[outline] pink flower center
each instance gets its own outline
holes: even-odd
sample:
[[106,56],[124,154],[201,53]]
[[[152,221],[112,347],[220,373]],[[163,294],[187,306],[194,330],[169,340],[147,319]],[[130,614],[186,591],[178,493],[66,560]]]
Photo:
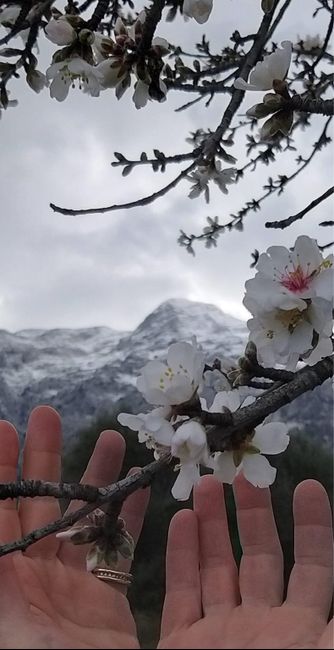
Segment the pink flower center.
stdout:
[[301,292],[307,289],[309,289],[313,274],[307,274],[299,264],[298,267],[293,270],[288,272],[280,278],[280,283],[286,288],[292,292]]

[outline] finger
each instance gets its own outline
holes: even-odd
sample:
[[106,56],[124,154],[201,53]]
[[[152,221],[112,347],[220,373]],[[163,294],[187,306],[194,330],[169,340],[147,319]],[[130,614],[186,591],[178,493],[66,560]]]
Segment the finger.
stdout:
[[328,624],[325,629],[318,643],[318,648],[324,650],[333,650],[334,646],[334,631],[333,618]]
[[161,639],[179,629],[188,627],[200,619],[202,615],[199,564],[199,549],[197,517],[194,512],[187,510],[181,510],[172,519],[169,529],[166,562],[166,593],[162,616]]
[[200,558],[200,568],[203,610],[205,614],[218,607],[222,614],[236,606],[239,601],[238,575],[234,558],[229,533],[223,488],[221,484],[211,476],[204,476],[194,490],[194,509],[198,519]]
[[[11,556],[5,556],[0,558],[0,582],[1,586],[0,593],[0,638],[9,644],[3,647],[21,648],[28,647],[24,645],[24,634],[19,634],[22,627],[23,619],[28,616],[29,612],[28,604],[25,600],[17,575],[15,564],[18,558]],[[17,625],[19,620],[22,625]]]
[[[95,448],[80,482],[98,487],[102,487],[116,481],[121,470],[125,451],[125,442],[121,434],[116,431],[107,430],[102,432],[97,441]],[[58,556],[64,563],[81,569],[85,569],[86,565],[85,557],[90,546],[86,545],[74,546],[70,543],[64,542],[59,548]],[[70,505],[66,512],[67,514],[81,507],[84,504],[80,501],[74,500]]]
[[273,607],[281,604],[283,593],[283,557],[272,509],[270,491],[267,489],[254,487],[240,474],[234,482],[234,493],[236,502],[238,526],[241,544],[243,551],[239,572],[239,578],[240,592],[243,604],[255,605],[262,604]]
[[332,596],[333,556],[333,542],[331,509],[327,495],[321,484],[313,480],[306,480],[297,486],[294,496],[295,552],[295,564],[290,577],[287,596],[287,603],[299,606],[310,607],[317,610],[327,621]]
[[[17,480],[17,472],[19,449],[19,442],[17,433],[14,427],[8,422],[4,421],[0,421],[0,483],[12,482]],[[16,501],[15,499],[8,499],[0,502],[0,543],[4,543],[21,538],[21,530]]]
[[[22,478],[27,479],[37,479],[57,482],[61,480],[61,453],[62,437],[60,416],[53,408],[46,406],[39,406],[32,411],[29,418],[24,449]],[[19,511],[23,536],[35,529],[42,527],[58,518],[60,514],[59,501],[51,497],[23,499],[20,502]],[[54,536],[50,536],[29,547],[26,553],[31,556],[42,555],[46,557],[53,557],[58,548],[58,542]]]

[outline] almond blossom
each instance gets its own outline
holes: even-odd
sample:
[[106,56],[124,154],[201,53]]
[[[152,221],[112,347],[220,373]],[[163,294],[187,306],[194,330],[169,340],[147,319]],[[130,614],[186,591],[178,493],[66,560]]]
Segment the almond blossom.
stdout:
[[274,81],[283,81],[285,78],[288,72],[291,60],[292,50],[292,43],[289,41],[284,41],[281,43],[282,49],[278,48],[271,54],[265,57],[262,62],[258,62],[250,74],[248,83],[240,77],[233,82],[236,89],[247,91],[245,90],[263,91],[272,89]]
[[52,80],[50,86],[50,93],[51,97],[61,101],[65,100],[69,92],[69,88],[75,84],[75,80],[79,82],[79,88],[92,96],[96,97],[100,95],[101,87],[102,75],[98,68],[91,65],[83,59],[79,57],[64,60],[60,62],[54,63],[46,70],[46,76],[48,80]]
[[184,0],[182,10],[184,15],[188,17],[193,18],[200,24],[202,24],[207,21],[211,13],[213,6],[213,0]]
[[251,338],[257,346],[260,358],[265,364],[286,363],[293,369],[299,358],[309,358],[313,364],[323,356],[323,350],[330,350],[330,342],[321,340],[330,338],[332,329],[332,292],[334,276],[333,271],[333,255],[324,258],[317,245],[316,241],[306,236],[299,236],[296,241],[293,251],[281,246],[270,247],[267,252],[260,256],[255,277],[245,283],[246,292],[244,304],[254,317],[248,323]]
[[188,195],[190,199],[197,198],[203,191],[204,193],[206,202],[208,203],[210,198],[209,191],[209,182],[212,180],[224,194],[228,194],[227,185],[234,183],[236,179],[236,168],[231,168],[221,169],[221,161],[214,161],[214,165],[199,165],[196,170],[186,177],[193,185]]
[[138,431],[138,440],[145,443],[148,448],[154,449],[156,458],[160,457],[161,453],[169,453],[180,461],[175,469],[180,471],[172,489],[172,494],[176,500],[188,500],[193,487],[200,479],[199,464],[208,464],[209,454],[205,430],[196,420],[184,419],[178,417],[173,419],[175,427],[163,417],[171,418],[171,410],[165,407],[158,409],[154,409],[151,413],[134,415],[123,413],[119,414],[118,420],[123,426],[127,426],[133,430]]
[[146,19],[146,11],[142,10],[132,26],[126,26],[120,17],[116,21],[114,29],[115,41],[95,33],[92,47],[98,70],[102,75],[101,85],[103,89],[114,88],[117,99],[121,98],[124,93],[131,85],[131,73],[136,77],[132,99],[137,109],[144,107],[150,99],[155,99],[161,102],[166,99],[167,87],[160,77],[164,67],[162,59],[169,51],[169,45],[166,39],[159,37],[153,37],[150,49],[145,56],[145,60],[141,60],[139,65],[136,61],[136,51],[142,37],[143,26]]
[[199,423],[194,420],[189,420],[177,428],[171,440],[171,450],[172,456],[180,459],[179,469],[179,473],[172,489],[172,494],[175,499],[180,500],[187,500],[191,493],[193,486],[197,484],[200,479],[200,464],[208,465],[209,459],[209,452],[205,430]]
[[145,443],[148,448],[158,449],[161,446],[169,447],[174,433],[174,429],[171,423],[168,421],[171,415],[171,409],[168,407],[154,409],[154,410],[147,414],[140,413],[136,415],[125,413],[120,413],[117,418],[120,424],[138,432],[138,442]]
[[245,286],[247,293],[255,297],[257,302],[268,309],[278,305],[284,309],[296,308],[305,309],[305,299],[322,298],[331,302],[334,276],[333,255],[331,254],[324,258],[315,240],[305,236],[298,236],[292,251],[282,246],[273,246],[268,248],[267,252],[260,255],[256,268],[257,272],[255,278],[248,280]]
[[52,18],[46,26],[45,29],[45,33],[48,39],[53,43],[60,46],[70,45],[76,38],[76,32],[67,20],[65,16],[60,16],[58,19]]
[[[269,312],[265,312],[257,308],[256,303],[251,306],[249,301],[244,301],[245,306],[253,311],[254,317],[247,322],[250,333],[250,339],[256,344],[257,348],[259,361],[266,366],[274,366],[278,363],[285,366],[290,370],[294,370],[298,361],[303,360],[312,365],[332,352],[331,334],[332,328],[332,312],[330,303],[321,299],[314,299],[310,305],[305,304],[305,310],[295,309],[284,309],[276,308]],[[318,334],[314,342],[314,333]]]
[[[220,481],[231,484],[241,471],[247,480],[255,486],[263,488],[272,484],[275,480],[277,471],[263,455],[275,455],[285,451],[289,443],[289,437],[287,427],[283,422],[270,422],[258,426],[242,443],[238,443],[235,447],[223,452],[216,452],[210,460],[208,465],[214,470],[214,474]],[[242,403],[238,390],[218,393],[210,409],[211,412],[221,412],[224,406],[232,412],[236,411],[241,405],[246,406],[246,400]],[[255,398],[248,398],[248,403]]]
[[204,354],[198,350],[196,346],[186,342],[181,342],[170,345],[167,356],[167,365],[157,360],[149,361],[142,370],[141,374],[137,380],[137,388],[149,403],[159,406],[170,406],[180,404],[191,399],[201,383],[204,366]]

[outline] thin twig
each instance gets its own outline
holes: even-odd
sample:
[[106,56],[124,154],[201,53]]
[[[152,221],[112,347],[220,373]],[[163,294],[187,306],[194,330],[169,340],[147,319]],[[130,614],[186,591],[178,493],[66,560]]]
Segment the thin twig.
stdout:
[[194,162],[189,166],[180,172],[171,182],[152,194],[128,203],[120,204],[116,204],[109,206],[96,208],[82,209],[69,209],[60,207],[50,202],[50,207],[56,212],[66,215],[73,216],[86,214],[103,213],[123,209],[128,209],[148,205],[158,198],[166,194],[171,189],[177,186],[177,184],[187,176],[192,169],[196,166],[196,162]]
[[268,228],[278,228],[283,229],[289,226],[297,220],[303,218],[305,214],[306,214],[334,193],[334,185],[321,195],[312,201],[302,210],[294,215],[280,221],[266,222],[265,225]]

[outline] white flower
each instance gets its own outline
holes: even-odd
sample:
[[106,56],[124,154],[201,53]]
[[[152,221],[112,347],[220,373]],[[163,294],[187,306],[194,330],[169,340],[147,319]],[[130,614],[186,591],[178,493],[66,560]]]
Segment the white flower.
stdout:
[[115,88],[123,79],[127,74],[126,68],[121,73],[122,62],[119,58],[111,57],[103,60],[96,66],[97,71],[101,74],[101,79],[100,83],[103,89],[110,88]]
[[50,86],[50,93],[51,97],[55,98],[59,101],[63,101],[67,96],[71,85],[77,80],[79,81],[79,87],[85,92],[95,97],[99,96],[101,88],[101,82],[103,79],[103,75],[98,69],[79,57],[52,64],[46,71],[47,80],[53,79]]
[[110,38],[98,32],[94,32],[94,39],[92,45],[91,45],[95,61],[97,64],[105,60],[114,50],[115,44]]
[[[138,79],[135,84],[135,90],[132,99],[137,109],[144,107],[151,98],[149,90],[150,90],[150,86],[144,82],[142,80]],[[164,97],[159,101],[164,101],[166,98],[167,90],[168,90],[166,85],[160,78],[159,82],[159,86],[160,90]]]
[[174,430],[168,419],[171,415],[171,411],[169,407],[161,407],[163,408],[158,408],[147,414],[140,413],[136,415],[125,413],[120,413],[117,418],[121,425],[129,427],[132,430],[138,432],[138,440],[140,443],[144,443],[150,448],[156,448],[155,442],[163,446],[170,447],[172,438],[174,434]]
[[[274,482],[277,471],[262,454],[271,455],[282,453],[287,447],[289,443],[289,437],[286,424],[278,422],[271,422],[257,426],[253,435],[248,437],[237,449],[223,452],[216,452],[209,464],[214,470],[214,475],[223,482],[232,484],[238,473],[242,471],[246,479],[255,486],[263,488],[269,486]],[[210,410],[212,412],[221,412],[223,405],[233,412],[241,406],[241,400],[237,390],[228,392],[219,393]],[[245,399],[243,406],[247,405]]]
[[318,297],[332,302],[334,274],[333,261],[333,255],[324,258],[315,240],[305,236],[298,236],[292,251],[282,246],[271,246],[266,253],[261,254],[256,266],[257,272],[256,277],[246,282],[246,292],[255,298],[258,303],[268,310],[275,306],[285,309],[298,308],[305,309],[305,300]]
[[160,406],[167,406],[179,404],[190,400],[202,381],[202,376],[204,365],[204,354],[198,350],[195,346],[185,342],[172,344],[169,348],[167,358],[167,365],[157,360],[151,361],[147,363],[137,381],[137,388],[144,396],[149,403]]
[[53,43],[60,46],[69,45],[74,41],[76,37],[76,33],[72,26],[70,25],[65,16],[62,16],[57,19],[52,18],[46,26],[45,31],[47,38]]
[[246,294],[244,300],[244,304],[254,317],[248,323],[251,338],[257,346],[261,360],[266,364],[287,363],[293,368],[300,357],[305,358],[308,363],[314,363],[321,358],[322,350],[329,349],[329,343],[322,342],[321,347],[310,358],[310,354],[319,342],[314,340],[314,331],[320,339],[325,339],[331,336],[332,324],[332,300],[334,276],[333,271],[333,256],[323,257],[315,240],[305,236],[299,236],[296,241],[293,251],[281,246],[270,247],[267,252],[260,256],[257,266],[257,272],[254,278],[246,282]]
[[209,455],[206,436],[204,428],[196,421],[190,420],[178,427],[173,436],[171,443],[171,452],[173,456],[180,459],[180,469],[179,474],[172,488],[172,494],[175,499],[182,500],[188,499],[193,487],[200,479],[199,463],[207,463]]
[[[329,302],[320,298],[313,300],[311,305],[305,304],[305,310],[295,309],[274,309],[269,312],[260,311],[256,313],[257,305],[253,304],[254,317],[247,322],[250,333],[250,339],[256,344],[259,360],[266,366],[272,366],[277,363],[285,365],[294,370],[299,359],[303,359],[311,366],[322,358],[323,342],[320,347],[316,347],[313,354],[309,356],[313,349],[314,331],[319,335],[321,339],[326,338],[330,341],[332,322],[332,310]],[[330,350],[330,342],[325,347]],[[249,308],[249,303],[245,302],[245,306]]]
[[215,397],[218,392],[226,390],[231,390],[231,385],[226,375],[226,371],[222,372],[216,368],[213,370],[208,370],[204,372],[203,379],[203,383],[201,387],[201,394],[200,401],[203,402],[202,407],[207,411],[207,405],[210,406],[213,402]]
[[207,21],[211,13],[213,6],[213,0],[184,0],[183,5],[183,13],[184,15],[195,19],[198,23],[202,24]]
[[228,194],[227,185],[235,182],[236,174],[236,168],[227,168],[221,171],[221,161],[214,161],[214,166],[198,166],[196,170],[186,177],[193,185],[188,195],[190,199],[197,198],[204,191],[206,202],[209,202],[209,187],[208,185],[211,180],[218,185],[219,189],[225,194]]
[[290,41],[282,41],[282,49],[278,48],[271,54],[265,57],[262,62],[258,62],[250,74],[248,83],[240,77],[235,80],[234,83],[235,88],[242,90],[248,90],[263,91],[272,89],[274,80],[284,80],[287,74],[291,62],[292,44]]

